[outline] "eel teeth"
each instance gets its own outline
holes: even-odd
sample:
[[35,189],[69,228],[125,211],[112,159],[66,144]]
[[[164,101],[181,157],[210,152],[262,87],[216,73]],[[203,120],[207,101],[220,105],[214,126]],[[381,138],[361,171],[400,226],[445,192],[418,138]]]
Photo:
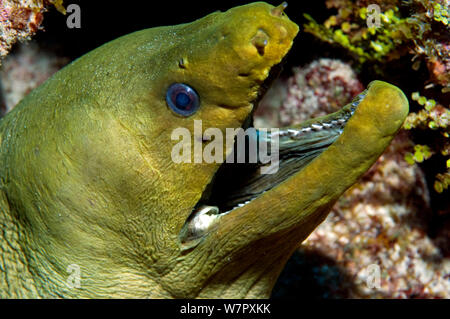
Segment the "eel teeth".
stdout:
[[352,117],[356,109],[359,104],[364,98],[366,94],[362,94],[356,98],[351,104],[350,108],[346,113],[342,114],[342,118],[332,120],[327,123],[314,123],[307,127],[296,129],[279,130],[279,131],[273,133],[272,132],[273,136],[278,135],[279,137],[283,137],[287,136],[293,139],[299,139],[306,133],[313,131],[318,131],[326,129],[334,129],[332,128],[342,129],[342,126],[346,124],[348,120]]
[[227,214],[236,209],[244,206],[248,204],[258,197],[265,193],[267,191],[264,191],[256,195],[250,199],[242,203],[240,203],[235,206],[229,210],[222,213],[220,213],[220,215],[224,215]]

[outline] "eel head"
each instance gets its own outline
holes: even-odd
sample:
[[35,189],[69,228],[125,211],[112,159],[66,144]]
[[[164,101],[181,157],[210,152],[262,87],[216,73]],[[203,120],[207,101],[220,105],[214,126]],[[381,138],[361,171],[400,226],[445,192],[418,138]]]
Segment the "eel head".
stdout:
[[[289,256],[326,216],[332,205],[378,158],[400,127],[408,111],[408,102],[399,88],[377,80],[360,96],[339,112],[266,135],[258,133],[249,139],[279,141],[279,169],[272,174],[261,174],[261,164],[222,163],[234,152],[236,143],[223,143],[222,161],[197,161],[195,147],[205,149],[212,141],[207,136],[220,133],[228,138],[226,129],[251,128],[254,109],[293,43],[299,27],[283,13],[285,3],[277,7],[258,2],[210,15],[188,24],[147,29],[124,36],[102,46],[73,62],[27,96],[1,123],[1,188],[7,200],[10,215],[21,230],[20,245],[36,286],[39,296],[126,297],[267,297]],[[173,151],[179,137],[175,132],[186,132],[192,138],[182,144],[189,153],[190,163],[173,161]],[[68,266],[74,264],[81,268],[81,287],[72,289],[66,286]]]

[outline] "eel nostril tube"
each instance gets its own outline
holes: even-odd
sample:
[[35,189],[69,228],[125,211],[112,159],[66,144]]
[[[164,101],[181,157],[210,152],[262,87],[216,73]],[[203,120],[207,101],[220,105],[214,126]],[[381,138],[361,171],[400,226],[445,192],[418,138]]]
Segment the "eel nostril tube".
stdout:
[[252,43],[256,48],[260,56],[263,56],[265,52],[265,47],[267,46],[269,39],[269,35],[263,30],[261,29],[260,28],[252,39]]
[[274,16],[281,16],[284,11],[288,5],[287,2],[283,2],[283,3],[276,7],[271,10],[271,14]]

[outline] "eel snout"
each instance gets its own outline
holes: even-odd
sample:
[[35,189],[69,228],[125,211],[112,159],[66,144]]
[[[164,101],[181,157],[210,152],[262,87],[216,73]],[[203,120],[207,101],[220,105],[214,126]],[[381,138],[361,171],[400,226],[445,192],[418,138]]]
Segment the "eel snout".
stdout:
[[228,21],[223,27],[222,32],[225,36],[225,40],[229,36],[229,48],[240,57],[240,74],[259,74],[263,81],[267,75],[270,68],[281,61],[291,47],[293,38],[297,35],[299,29],[297,25],[291,21],[286,15],[282,14],[286,4],[274,7],[265,3],[260,2],[230,10],[225,13],[229,16]]
[[[366,101],[371,105],[375,105],[377,106],[371,109],[373,116],[371,119],[374,126],[377,127],[382,135],[389,136],[396,133],[399,128],[402,124],[409,111],[408,100],[402,91],[397,87],[388,83],[380,81],[373,81],[369,86],[370,90]],[[366,117],[370,117],[369,112]]]

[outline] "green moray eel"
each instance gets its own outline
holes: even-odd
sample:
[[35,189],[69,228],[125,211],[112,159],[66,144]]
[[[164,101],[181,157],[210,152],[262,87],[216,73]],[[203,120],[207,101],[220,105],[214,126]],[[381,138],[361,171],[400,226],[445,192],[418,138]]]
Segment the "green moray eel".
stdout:
[[[397,87],[375,80],[363,94],[337,113],[269,134],[266,139],[279,138],[279,171],[274,174],[258,175],[258,167],[242,165],[234,173],[232,163],[176,163],[170,155],[176,142],[171,133],[178,128],[186,128],[203,147],[211,142],[195,132],[195,120],[201,120],[203,132],[214,127],[225,134],[227,128],[250,127],[253,111],[277,67],[289,50],[299,29],[283,12],[285,5],[276,7],[260,2],[215,13],[188,24],[147,29],[130,34],[103,45],[71,63],[31,93],[0,122],[0,221],[1,225],[0,264],[0,298],[267,298],[287,260],[300,244],[326,216],[335,201],[369,169],[394,137],[408,113],[408,101]],[[223,157],[230,155],[232,149],[226,148]],[[170,101],[181,108],[177,114]]]

